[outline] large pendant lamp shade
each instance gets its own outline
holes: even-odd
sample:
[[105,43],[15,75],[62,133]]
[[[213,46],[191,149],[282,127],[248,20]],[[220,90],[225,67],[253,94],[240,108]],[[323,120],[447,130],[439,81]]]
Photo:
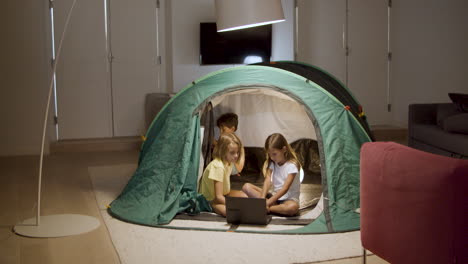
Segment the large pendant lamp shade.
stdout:
[[284,21],[285,20],[281,3],[281,0],[215,0],[217,32],[220,32],[258,26],[267,24],[271,24]]

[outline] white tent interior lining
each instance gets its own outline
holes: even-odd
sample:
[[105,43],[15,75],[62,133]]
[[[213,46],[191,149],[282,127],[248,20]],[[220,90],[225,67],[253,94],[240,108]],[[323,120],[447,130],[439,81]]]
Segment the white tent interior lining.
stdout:
[[[265,139],[272,133],[282,133],[290,144],[298,139],[307,138],[317,140],[315,129],[303,106],[291,97],[275,90],[262,88],[248,88],[250,89],[239,90],[220,95],[211,101],[214,108],[214,120],[224,113],[232,112],[237,114],[239,118],[239,124],[236,133],[246,147],[263,147]],[[215,137],[219,136],[219,130],[215,127]]]

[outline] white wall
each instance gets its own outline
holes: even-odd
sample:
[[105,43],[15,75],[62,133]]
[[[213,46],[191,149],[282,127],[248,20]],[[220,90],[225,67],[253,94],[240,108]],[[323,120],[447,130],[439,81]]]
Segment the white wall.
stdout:
[[362,107],[370,125],[379,125],[388,124],[390,120],[390,115],[387,109],[388,99],[387,93],[388,89],[388,50],[387,46],[388,39],[387,2],[371,0],[303,0],[298,2],[298,33],[297,60],[319,67],[331,74],[346,86]]
[[[303,0],[299,2],[299,22],[298,59],[308,63],[320,66],[346,83],[363,107],[370,124],[385,125],[407,126],[408,104],[416,103],[449,102],[448,92],[468,93],[468,1],[464,0],[429,1],[419,0],[393,0],[390,25],[390,49],[393,55],[389,77],[390,86],[388,90],[386,85],[387,75],[386,57],[387,49],[387,9],[384,1],[379,2],[379,14],[367,14],[363,11],[369,4],[363,6],[363,0]],[[348,33],[350,50],[347,67],[341,38],[342,28],[346,22],[345,18],[346,2],[349,8]],[[380,25],[377,32],[371,30],[366,34],[362,34],[367,27],[375,28]],[[392,111],[388,115],[387,108],[387,100],[392,106]],[[384,76],[380,82],[373,82],[376,76]],[[379,48],[379,61],[374,51]]]
[[319,67],[334,75],[338,79],[346,84],[346,68],[345,49],[343,43],[343,32],[346,21],[346,0],[333,1],[323,0],[298,0],[298,18],[297,55],[296,59]]
[[294,60],[294,32],[295,16],[294,1],[288,0],[282,0],[282,5],[284,14],[286,21],[274,24],[273,23],[272,40],[272,61],[289,60]]
[[[161,92],[164,84],[160,80],[164,70],[164,64],[159,64],[158,59],[160,45],[159,26],[163,22],[164,6],[157,10],[156,1],[141,0],[127,1],[106,1],[111,4],[106,5],[104,1],[79,0],[74,8],[65,36],[57,68],[58,140],[120,137],[144,135],[146,131],[145,124],[145,98],[148,93]],[[61,0],[54,4],[55,39],[58,44],[73,0]],[[107,6],[107,20],[105,15]],[[162,24],[160,29],[164,29]]]
[[321,68],[330,73],[347,87],[357,101],[361,105],[370,125],[383,125],[390,123],[390,115],[387,109],[388,101],[388,44],[388,23],[387,18],[388,6],[386,1],[364,0],[303,0],[298,2],[298,31],[297,60],[305,62]]
[[412,103],[424,103],[451,102],[447,93],[452,92],[468,93],[468,1],[462,0],[427,1],[423,0],[394,0],[392,9],[391,48],[393,52],[393,60],[391,66],[391,86],[393,105],[393,123],[403,126],[407,126],[408,105]]
[[[199,65],[199,22],[216,22],[214,0],[173,0],[171,3],[172,20],[171,18],[172,30],[172,76],[171,76],[173,84],[172,91],[177,92],[181,90],[193,81],[211,72],[236,65]],[[294,15],[293,1],[282,0],[286,21],[278,24],[273,25],[273,35],[272,60],[293,60],[294,56],[294,42],[293,37]]]
[[[408,104],[426,102],[449,102],[447,92],[459,92],[468,93],[468,15],[468,1],[464,0],[427,1],[419,0],[393,0],[392,19],[392,49],[394,54],[391,71],[391,82],[394,124],[406,125]],[[0,156],[37,154],[40,149],[43,116],[47,93],[50,64],[48,5],[47,1],[27,0],[23,1],[5,1],[0,12],[0,25],[2,37],[0,44],[1,59],[0,83]],[[163,60],[167,65],[167,91],[178,91],[192,81],[218,68],[218,66],[198,66],[198,23],[204,21],[214,21],[214,6],[211,0],[173,0],[165,2],[165,9],[168,16],[166,27],[166,48],[168,52]],[[288,51],[274,60],[292,59],[292,30],[283,31],[284,37],[278,34],[274,25],[274,38],[280,38],[284,46],[275,46],[273,51]],[[292,24],[292,0],[283,0],[287,21],[279,25],[289,28],[288,22]]]
[[[56,51],[58,56],[56,74],[56,82],[58,133],[57,138],[61,140],[95,138],[107,138],[113,136],[113,124],[117,115],[113,114],[113,99],[119,91],[111,88],[110,69],[108,60],[107,41],[105,30],[104,3],[100,1],[86,0],[77,1],[72,11],[73,0],[61,0],[54,3],[54,26]],[[62,46],[59,55],[58,50],[62,37],[63,39]],[[70,18],[69,23],[64,33],[67,18]],[[118,92],[112,95],[112,90]]]
[[0,26],[1,30],[0,53],[1,60],[0,77],[0,156],[11,155],[26,155],[39,153],[42,131],[49,81],[49,76],[51,67],[50,60],[51,54],[48,29],[49,25],[48,18],[48,1],[26,0],[24,1],[4,1],[0,10]]

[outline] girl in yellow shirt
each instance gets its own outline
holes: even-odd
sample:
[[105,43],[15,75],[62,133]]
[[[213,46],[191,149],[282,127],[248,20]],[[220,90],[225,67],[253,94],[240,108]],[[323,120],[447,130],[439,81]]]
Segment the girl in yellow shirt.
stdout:
[[233,133],[224,133],[221,134],[213,151],[213,159],[205,169],[201,181],[200,188],[200,192],[210,203],[214,212],[222,216],[226,216],[225,196],[248,197],[242,191],[230,190],[230,177],[232,170],[232,164],[236,162],[240,159],[244,159],[244,154],[241,150],[243,147],[239,138]]

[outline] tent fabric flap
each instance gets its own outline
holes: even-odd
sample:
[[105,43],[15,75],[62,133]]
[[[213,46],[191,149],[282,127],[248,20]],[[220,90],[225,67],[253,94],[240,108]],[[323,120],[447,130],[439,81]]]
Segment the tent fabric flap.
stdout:
[[[151,147],[143,158],[135,173],[117,199],[111,203],[110,212],[114,215],[130,222],[134,221],[140,224],[149,225],[168,224],[178,212],[185,210],[193,212],[209,209],[196,190],[196,185],[199,155],[199,120],[198,116],[190,117],[183,119],[172,119],[170,114],[160,116],[166,130],[155,129],[154,132],[158,132],[162,135],[152,142]],[[171,130],[178,131],[182,127],[188,128],[183,135],[166,132]],[[165,142],[178,142],[181,144],[169,144]]]

